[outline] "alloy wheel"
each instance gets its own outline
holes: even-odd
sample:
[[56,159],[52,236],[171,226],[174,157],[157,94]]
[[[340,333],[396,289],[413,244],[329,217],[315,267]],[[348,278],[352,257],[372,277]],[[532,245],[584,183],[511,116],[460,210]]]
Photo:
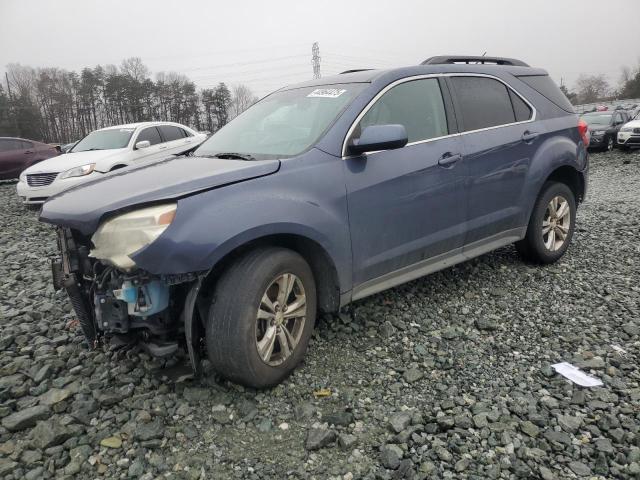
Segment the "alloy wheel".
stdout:
[[555,196],[548,204],[542,224],[542,234],[545,247],[550,251],[558,251],[565,243],[570,230],[571,214],[569,202],[563,196]]
[[306,297],[303,283],[295,274],[285,273],[273,280],[263,295],[257,312],[256,333],[256,346],[259,356],[263,362],[271,366],[276,366],[281,364],[291,356],[298,344],[302,335],[307,315]]
[[613,138],[609,138],[608,141],[607,145],[607,149],[608,151],[612,151],[614,147],[614,142]]

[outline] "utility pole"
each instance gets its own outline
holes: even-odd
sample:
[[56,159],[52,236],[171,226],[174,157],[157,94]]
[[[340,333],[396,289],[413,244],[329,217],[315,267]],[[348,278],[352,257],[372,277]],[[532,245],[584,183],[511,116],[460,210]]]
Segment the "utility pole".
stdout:
[[311,62],[313,67],[313,78],[316,79],[321,78],[320,65],[320,60],[321,60],[319,52],[319,47],[318,42],[314,42],[312,46],[312,58]]

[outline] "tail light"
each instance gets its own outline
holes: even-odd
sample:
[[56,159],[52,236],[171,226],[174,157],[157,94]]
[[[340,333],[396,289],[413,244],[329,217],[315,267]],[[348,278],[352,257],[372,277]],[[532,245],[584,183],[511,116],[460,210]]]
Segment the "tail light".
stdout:
[[583,142],[586,148],[589,145],[590,141],[590,137],[588,127],[588,125],[584,120],[580,119],[578,121],[578,130]]

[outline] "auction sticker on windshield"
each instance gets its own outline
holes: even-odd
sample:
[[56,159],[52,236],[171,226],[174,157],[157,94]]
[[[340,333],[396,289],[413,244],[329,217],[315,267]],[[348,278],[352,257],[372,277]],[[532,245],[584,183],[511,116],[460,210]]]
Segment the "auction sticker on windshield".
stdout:
[[315,89],[310,93],[306,96],[309,97],[333,98],[336,98],[346,92],[346,89]]

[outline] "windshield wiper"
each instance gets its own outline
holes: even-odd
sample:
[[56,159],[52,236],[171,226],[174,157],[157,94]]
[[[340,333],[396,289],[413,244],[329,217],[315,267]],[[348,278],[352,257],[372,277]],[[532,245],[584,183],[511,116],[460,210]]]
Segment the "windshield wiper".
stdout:
[[219,153],[212,155],[201,155],[203,156],[211,158],[232,159],[236,159],[240,160],[251,161],[255,160],[255,158],[249,154],[245,154],[230,152],[226,153]]

